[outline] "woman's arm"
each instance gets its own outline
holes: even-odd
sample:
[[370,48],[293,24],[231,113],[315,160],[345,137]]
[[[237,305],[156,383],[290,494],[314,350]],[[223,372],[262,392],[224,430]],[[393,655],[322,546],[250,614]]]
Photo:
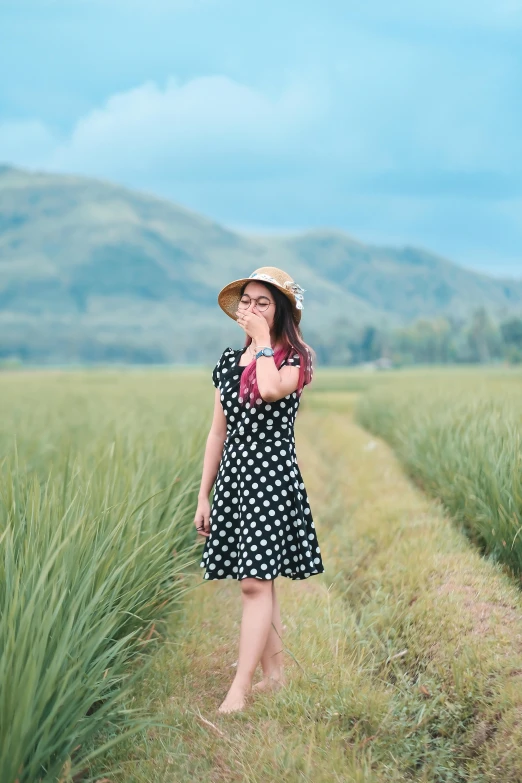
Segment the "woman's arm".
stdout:
[[223,446],[226,438],[226,420],[220,397],[220,390],[216,389],[215,393],[214,414],[206,444],[200,488],[198,495],[198,504],[194,520],[195,527],[203,526],[203,530],[197,530],[200,535],[208,536],[210,532],[210,508],[209,497],[216,478],[223,450]]
[[[274,402],[297,390],[299,379],[299,368],[295,366],[285,366],[278,370],[273,357],[261,356],[256,362],[256,375],[258,388],[262,399],[267,402]],[[270,330],[265,319],[253,312],[240,313],[238,323],[259,347],[271,347]]]
[[274,402],[297,390],[299,377],[299,367],[286,366],[278,370],[273,357],[260,356],[256,361],[256,377],[259,391],[263,400],[267,402]]

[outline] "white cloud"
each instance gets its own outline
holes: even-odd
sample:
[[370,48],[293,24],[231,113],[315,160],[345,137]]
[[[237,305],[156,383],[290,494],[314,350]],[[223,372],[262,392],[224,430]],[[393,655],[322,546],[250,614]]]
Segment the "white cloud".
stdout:
[[110,97],[102,108],[93,110],[78,122],[67,142],[58,144],[44,163],[54,170],[83,172],[126,178],[168,170],[172,176],[214,177],[225,170],[247,176],[269,160],[279,160],[280,165],[288,165],[301,133],[307,133],[323,115],[323,101],[319,94],[299,84],[291,85],[277,96],[269,96],[223,76],[212,76],[194,79],[184,84],[170,78],[164,89],[151,82]]
[[20,165],[35,166],[56,171],[73,172],[138,182],[166,176],[193,179],[211,179],[224,176],[244,178],[261,175],[269,168],[288,169],[302,160],[302,138],[311,136],[324,118],[326,93],[310,84],[291,83],[277,95],[268,95],[223,76],[207,76],[183,83],[171,77],[164,88],[149,82],[109,97],[102,107],[94,109],[77,121],[69,137],[64,140],[58,138],[39,121],[5,122],[0,128],[0,159]]

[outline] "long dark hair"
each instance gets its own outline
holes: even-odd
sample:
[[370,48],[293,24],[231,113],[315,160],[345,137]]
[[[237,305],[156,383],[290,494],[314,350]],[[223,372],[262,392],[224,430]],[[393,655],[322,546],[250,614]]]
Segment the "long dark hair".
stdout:
[[[315,356],[313,349],[304,342],[300,328],[294,319],[292,305],[288,297],[271,283],[263,281],[263,285],[267,287],[272,295],[275,303],[275,313],[272,331],[274,344],[281,343],[281,348],[275,351],[274,359],[277,369],[281,366],[282,362],[295,354],[299,354],[300,362],[298,386],[297,390],[298,396],[302,393],[304,386],[311,382],[313,375],[313,360]],[[254,359],[245,368],[241,376],[239,401],[244,404],[256,401],[260,397],[256,374],[256,360]],[[252,338],[247,335],[245,348],[251,344]],[[243,296],[247,283],[241,287],[240,296]]]

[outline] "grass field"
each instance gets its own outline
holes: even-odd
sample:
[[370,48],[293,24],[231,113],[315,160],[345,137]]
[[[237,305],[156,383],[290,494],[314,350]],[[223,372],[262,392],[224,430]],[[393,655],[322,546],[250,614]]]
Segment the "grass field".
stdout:
[[[12,605],[14,585],[23,585],[18,612],[25,617],[32,593],[39,612],[61,591],[50,568],[45,601],[27,576],[56,551],[50,529],[65,542],[58,575],[70,593],[89,593],[90,603],[64,602],[69,614],[49,613],[62,650],[69,650],[71,626],[78,637],[65,703],[59,686],[72,656],[63,655],[60,676],[48,677],[51,646],[39,622],[28,623],[31,632],[13,637],[22,626],[17,618],[0,621],[3,654],[0,741],[18,742],[18,757],[2,760],[1,781],[72,780],[66,757],[81,743],[78,767],[90,766],[90,779],[108,779],[111,783],[270,782],[390,781],[477,782],[522,780],[522,636],[521,599],[515,579],[469,541],[470,519],[460,517],[430,484],[428,496],[408,481],[390,447],[355,423],[353,413],[378,416],[370,426],[391,441],[412,474],[393,434],[394,422],[429,407],[428,396],[459,388],[456,408],[484,388],[504,399],[510,422],[516,420],[518,375],[430,372],[420,373],[322,373],[305,396],[296,427],[298,458],[310,495],[326,572],[301,583],[279,579],[289,685],[276,695],[258,694],[242,715],[224,716],[216,712],[233,676],[240,617],[239,586],[234,582],[202,582],[193,543],[190,512],[213,395],[207,373],[109,373],[13,374],[0,376],[0,392],[9,412],[0,430],[1,496],[2,555],[4,606]],[[130,612],[138,617],[129,639],[99,629],[90,657],[81,646],[91,615],[84,615],[83,630],[63,620],[80,617],[87,605],[115,621]],[[35,735],[47,740],[52,732],[66,739],[55,750],[55,767],[38,775]],[[41,538],[26,524],[29,489],[46,500]],[[55,712],[15,708],[22,696],[52,690]],[[13,679],[4,662],[19,663],[21,672],[35,666],[34,639],[44,650],[32,675],[39,688],[27,688],[27,678]],[[137,733],[88,762],[88,754],[117,739],[125,727]],[[128,556],[115,592],[111,571],[122,552]],[[5,505],[17,483],[23,488],[22,501]],[[85,721],[76,719],[89,701],[97,707]],[[16,537],[27,546],[15,556],[9,539]],[[139,640],[149,638],[146,668]],[[407,392],[412,395],[400,414],[395,412]],[[148,714],[150,724],[140,729],[137,719]],[[107,536],[118,544],[108,557]],[[6,655],[8,636],[18,652]],[[101,532],[92,520],[105,519]],[[169,501],[159,501],[173,485]],[[110,667],[101,659],[111,652]]]
[[385,387],[375,387],[360,398],[356,416],[361,424],[391,444],[411,476],[428,492],[443,501],[444,505],[486,555],[510,568],[518,579],[522,574],[522,375],[518,372],[476,373],[454,372],[417,378],[397,378]]
[[[182,576],[193,560],[193,532],[187,522],[194,506],[197,470],[204,436],[198,421],[199,411],[191,410],[187,385],[176,378],[164,386],[157,377],[90,373],[25,373],[0,376],[3,416],[0,434],[0,743],[0,780],[4,783],[65,780],[86,767],[93,753],[100,751],[104,743],[94,741],[102,727],[110,726],[114,734],[105,738],[111,743],[119,730],[134,731],[143,725],[143,716],[124,707],[124,698],[142,667],[149,663],[160,622],[178,606],[187,587]],[[187,406],[186,417],[179,414]]]

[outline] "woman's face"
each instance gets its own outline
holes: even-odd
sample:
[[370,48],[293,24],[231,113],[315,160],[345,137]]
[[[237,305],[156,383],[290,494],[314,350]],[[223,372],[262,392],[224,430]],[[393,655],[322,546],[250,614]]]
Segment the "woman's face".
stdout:
[[274,322],[276,307],[272,294],[268,288],[261,283],[254,281],[247,284],[240,302],[238,308],[239,309],[246,312],[253,312],[265,319],[270,329],[272,328]]

